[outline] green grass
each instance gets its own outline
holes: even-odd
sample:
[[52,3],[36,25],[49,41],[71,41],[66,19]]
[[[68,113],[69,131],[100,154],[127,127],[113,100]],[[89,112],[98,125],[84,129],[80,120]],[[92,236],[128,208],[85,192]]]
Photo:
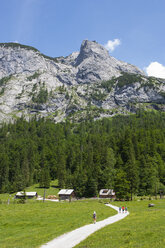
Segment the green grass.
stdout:
[[[145,200],[143,201],[137,201],[124,203],[124,205],[127,205],[129,212],[130,210],[130,215],[124,219],[120,221],[108,226],[93,234],[83,242],[76,246],[78,248],[139,248],[165,248],[165,200],[157,200],[151,201]],[[148,208],[148,203],[152,203],[151,202],[155,204],[155,207],[151,208]],[[123,203],[118,202],[114,205],[122,205]]]
[[[58,193],[60,189],[58,187],[58,181],[56,180],[52,181],[51,180],[50,187],[51,188],[46,189],[45,193],[46,197],[49,195],[56,195],[58,198]],[[27,188],[26,189],[27,192],[38,192],[36,193],[42,197],[44,196],[44,188],[40,188],[39,185],[40,184],[36,184]]]
[[[62,234],[75,229],[86,224],[92,223],[92,214],[94,210],[97,212],[97,221],[104,219],[111,215],[113,215],[117,212],[105,206],[105,200],[84,200],[72,202],[52,202],[31,200],[27,200],[27,204],[18,204],[13,199],[14,194],[11,195],[9,205],[7,205],[7,199],[9,198],[9,194],[0,194],[0,247],[3,248],[36,248]],[[164,248],[165,246],[164,226],[165,212],[165,200],[146,200],[129,202],[114,202],[114,205],[120,206],[121,204],[127,205],[130,215],[126,218],[118,222],[108,226],[93,234],[88,238],[77,246],[75,247],[84,248],[148,248],[152,247],[157,248]],[[58,195],[59,188],[57,180],[51,182],[51,187],[46,190],[46,197],[49,195]],[[26,188],[26,191],[36,191],[42,197],[44,193],[44,188],[39,188],[38,184]],[[154,208],[148,208],[148,203],[152,203],[156,204]]]
[[26,204],[22,204],[12,203],[8,205],[6,204],[0,204],[0,248],[21,248],[28,247],[26,248],[40,247],[40,245],[45,243],[49,241],[62,234],[75,229],[84,225],[92,222],[92,214],[95,209],[96,213],[97,211],[98,221],[107,218],[107,217],[116,213],[114,210],[109,208],[102,203],[97,200],[76,201],[71,203],[67,202],[47,202],[43,203],[42,201],[28,200]]
[[[58,187],[58,181],[56,180],[52,181],[51,180],[50,187],[51,188],[46,189],[45,194],[46,192],[45,196],[47,197],[49,195],[56,195],[58,197],[59,188]],[[35,184],[31,186],[26,188],[25,191],[28,192],[37,192],[38,195],[42,197],[44,196],[44,188],[40,188],[39,185],[40,184]],[[5,193],[7,194],[0,194],[0,202],[2,202],[6,203],[6,201],[10,198],[10,202],[13,202],[13,197],[14,197],[16,193],[10,194],[12,196],[10,197],[9,198],[9,194]]]

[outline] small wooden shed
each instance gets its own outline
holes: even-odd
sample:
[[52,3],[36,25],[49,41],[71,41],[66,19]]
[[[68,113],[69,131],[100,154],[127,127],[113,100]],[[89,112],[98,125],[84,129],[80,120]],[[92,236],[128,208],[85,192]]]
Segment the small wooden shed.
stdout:
[[75,194],[74,189],[61,189],[58,194],[59,196],[59,200],[67,200],[71,201],[72,198],[75,198]]
[[99,193],[99,198],[108,198],[112,199],[116,198],[115,193],[113,190],[114,189],[101,189]]
[[37,192],[19,192],[15,195],[15,199],[20,199],[25,197],[29,199],[35,198],[39,197],[38,196]]

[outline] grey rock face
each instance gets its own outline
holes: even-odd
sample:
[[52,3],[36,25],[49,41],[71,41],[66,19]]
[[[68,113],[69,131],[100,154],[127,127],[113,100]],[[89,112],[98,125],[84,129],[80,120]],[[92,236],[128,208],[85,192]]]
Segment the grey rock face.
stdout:
[[55,76],[63,83],[69,84],[82,83],[90,83],[95,82],[101,80],[108,80],[114,76],[119,76],[123,70],[132,73],[138,73],[143,74],[143,72],[136,67],[128,64],[124,62],[119,61],[109,55],[108,51],[101,45],[95,42],[86,40],[83,41],[79,52],[75,52],[65,58],[63,57],[52,60],[43,55],[38,51],[27,49],[22,47],[18,45],[15,47],[10,47],[0,46],[0,78],[10,75],[19,74],[29,74],[35,72],[35,71],[46,72]]
[[9,48],[1,47],[0,48],[0,77],[3,78],[1,77],[7,76],[11,74],[19,74],[23,73],[26,74],[34,72],[40,69],[40,70],[44,70],[48,68],[47,67],[45,61],[38,53],[31,50],[29,50],[23,49],[19,47],[13,48],[15,49],[8,47]]
[[80,52],[78,56],[77,57],[75,65],[76,66],[80,65],[86,59],[90,58],[95,59],[99,59],[103,60],[109,58],[109,54],[107,50],[102,46],[99,44],[95,42],[87,41],[89,40],[84,40],[81,45]]
[[[124,113],[128,110],[127,106],[131,103],[135,105],[138,103],[164,103],[165,81],[156,79],[149,80],[139,68],[111,57],[106,49],[101,45],[96,42],[86,40],[83,41],[79,52],[74,52],[67,57],[51,58],[41,54],[38,50],[29,48],[19,44],[7,45],[0,44],[0,122],[7,121],[23,114],[25,115],[27,119],[36,114],[54,119],[56,121],[61,121],[68,117],[72,118],[72,116],[78,120],[83,119],[85,115],[92,115],[95,119],[106,116],[112,116],[116,113]],[[124,73],[137,74],[141,77],[140,81],[136,81],[131,84],[126,84],[121,87],[118,84],[118,77]],[[106,86],[105,81],[113,79],[111,78],[116,78],[114,82],[109,81],[110,86]]]
[[136,103],[140,102],[143,103],[147,103],[156,102],[161,103],[165,102],[164,98],[156,91],[151,87],[141,87],[141,83],[139,82],[135,83],[135,84],[123,87],[120,89],[116,90],[115,95],[115,99],[117,104],[120,105],[125,105],[129,102]]
[[84,42],[83,40],[80,50],[80,52],[76,59],[75,66],[78,67],[77,78],[77,82],[80,83],[90,83],[98,81],[107,80],[108,80],[113,77],[117,77],[117,76],[121,75],[121,72],[138,73],[143,74],[143,72],[136,67],[123,62],[117,60],[109,55],[108,51],[101,45],[95,42],[90,42],[92,41],[85,40]]

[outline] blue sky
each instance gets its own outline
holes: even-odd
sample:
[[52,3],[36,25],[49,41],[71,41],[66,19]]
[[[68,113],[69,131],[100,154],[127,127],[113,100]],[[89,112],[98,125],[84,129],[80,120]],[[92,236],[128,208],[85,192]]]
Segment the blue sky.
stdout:
[[160,76],[165,78],[165,0],[0,0],[0,42],[17,42],[35,47],[43,53],[52,57],[61,56],[66,56],[73,52],[79,50],[81,43],[84,39],[95,40],[99,43],[107,46],[111,55],[116,58],[135,65],[142,69],[147,68],[149,74],[156,73]]

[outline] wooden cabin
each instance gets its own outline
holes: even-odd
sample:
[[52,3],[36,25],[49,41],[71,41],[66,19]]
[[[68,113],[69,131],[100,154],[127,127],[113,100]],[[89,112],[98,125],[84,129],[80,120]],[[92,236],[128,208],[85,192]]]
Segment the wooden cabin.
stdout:
[[67,200],[71,201],[72,198],[75,198],[75,194],[74,189],[61,189],[58,194],[59,196],[59,200]]
[[108,198],[112,199],[116,198],[115,193],[113,190],[114,189],[101,189],[99,193],[99,198]]
[[29,199],[35,198],[39,197],[38,196],[37,192],[19,192],[15,195],[15,199],[20,199],[25,197]]

